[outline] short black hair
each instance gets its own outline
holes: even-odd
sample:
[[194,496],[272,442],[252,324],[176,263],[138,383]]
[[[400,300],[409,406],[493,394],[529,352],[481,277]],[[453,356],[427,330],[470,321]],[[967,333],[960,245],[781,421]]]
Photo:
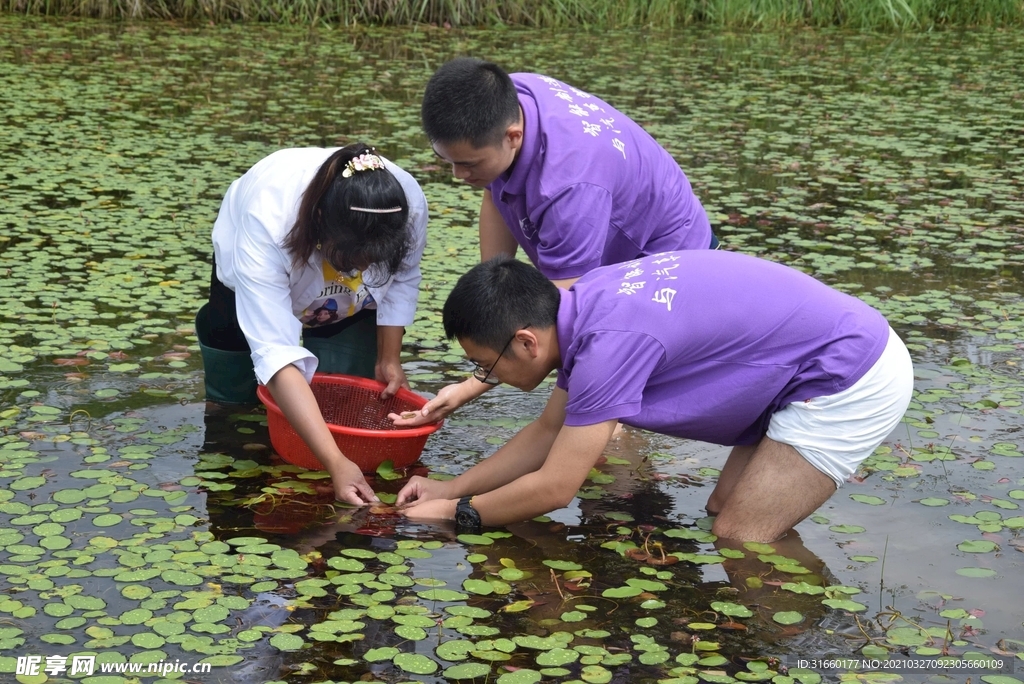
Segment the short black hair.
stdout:
[[499,352],[517,331],[529,326],[538,329],[546,329],[556,324],[560,298],[558,288],[534,267],[506,256],[500,255],[477,265],[459,279],[447,299],[443,308],[443,326],[448,341],[458,338],[467,340]]
[[519,103],[516,88],[509,75],[496,64],[473,58],[464,57],[451,60],[440,67],[428,82],[421,106],[421,113],[423,128],[430,142],[453,143],[468,141],[476,148],[498,144],[508,126],[519,120]]

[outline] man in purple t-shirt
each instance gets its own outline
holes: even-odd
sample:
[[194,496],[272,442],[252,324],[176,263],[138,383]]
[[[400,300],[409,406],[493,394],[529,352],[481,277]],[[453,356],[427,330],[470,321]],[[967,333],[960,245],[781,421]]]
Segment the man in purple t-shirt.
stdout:
[[499,525],[528,519],[568,504],[601,455],[617,421],[659,433],[734,446],[706,508],[717,517],[712,531],[720,537],[772,542],[819,507],[898,424],[910,400],[913,382],[911,361],[904,345],[876,310],[789,267],[735,253],[703,250],[665,253],[593,270],[565,292],[527,265],[504,257],[480,264],[460,279],[444,306],[444,326],[449,339],[457,338],[484,382],[494,379],[528,391],[536,387],[552,370],[558,370],[557,385],[542,415],[487,459],[448,483],[413,477],[397,500],[413,518],[453,518],[458,509],[460,521]]
[[[499,254],[515,255],[519,245],[544,275],[563,288],[594,268],[665,251],[718,247],[706,214],[689,181],[672,156],[639,125],[601,99],[552,77],[526,73],[506,74],[499,66],[476,59],[458,58],[445,64],[429,79],[422,105],[423,127],[437,155],[452,165],[454,176],[484,190],[479,220],[481,260],[485,261]],[[397,421],[397,425],[412,425],[438,419],[487,389],[469,380],[443,389],[416,420]]]

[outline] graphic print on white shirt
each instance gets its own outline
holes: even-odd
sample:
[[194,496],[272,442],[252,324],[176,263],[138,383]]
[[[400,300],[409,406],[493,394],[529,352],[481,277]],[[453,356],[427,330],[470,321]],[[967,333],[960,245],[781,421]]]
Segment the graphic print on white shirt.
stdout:
[[376,309],[376,303],[363,281],[363,272],[356,270],[343,274],[338,273],[330,264],[324,261],[323,266],[324,286],[317,298],[305,309],[300,317],[303,326],[308,328],[329,325],[352,315],[364,309]]

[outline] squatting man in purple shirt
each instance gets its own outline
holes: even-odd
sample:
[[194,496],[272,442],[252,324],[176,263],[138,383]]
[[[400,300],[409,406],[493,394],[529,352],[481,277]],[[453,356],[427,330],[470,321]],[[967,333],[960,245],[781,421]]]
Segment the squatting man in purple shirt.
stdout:
[[[550,76],[527,73],[508,74],[497,65],[477,59],[459,58],[442,65],[428,82],[422,104],[422,124],[437,156],[451,164],[455,177],[483,190],[479,221],[481,262],[500,254],[513,256],[520,246],[540,272],[563,288],[594,268],[664,251],[713,248],[718,245],[703,207],[675,159],[637,123],[596,96]],[[395,420],[400,427],[435,421],[488,390],[487,386],[469,379],[462,383],[443,388],[416,417]]]
[[500,381],[529,392],[557,369],[557,384],[542,414],[492,455],[449,482],[413,477],[396,499],[408,517],[418,519],[456,519],[461,526],[502,525],[525,520],[568,505],[603,452],[617,421],[653,432],[734,446],[707,503],[716,536],[747,541],[775,541],[825,502],[896,427],[909,404],[914,380],[908,350],[880,313],[858,299],[839,292],[792,268],[737,253],[703,250],[668,252],[593,270],[564,291],[531,266],[502,256],[478,265],[459,280],[444,306],[443,321],[448,339],[457,339],[485,382]]

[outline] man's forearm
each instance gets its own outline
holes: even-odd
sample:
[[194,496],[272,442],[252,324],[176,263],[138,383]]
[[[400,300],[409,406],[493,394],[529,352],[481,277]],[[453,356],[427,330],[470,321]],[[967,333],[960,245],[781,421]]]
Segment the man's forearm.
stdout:
[[479,232],[481,261],[486,261],[501,254],[515,257],[518,245],[492,199],[490,192],[485,189],[479,216]]
[[496,452],[456,478],[451,483],[455,497],[483,494],[504,486],[527,474],[538,470],[543,464],[558,433],[557,428],[552,430],[543,425],[539,419],[524,428]]
[[486,525],[503,525],[526,520],[566,506],[570,503],[601,455],[616,424],[615,419],[596,424],[579,427],[563,427],[557,434],[541,467],[532,472],[526,473],[506,485],[475,497],[472,503]]

